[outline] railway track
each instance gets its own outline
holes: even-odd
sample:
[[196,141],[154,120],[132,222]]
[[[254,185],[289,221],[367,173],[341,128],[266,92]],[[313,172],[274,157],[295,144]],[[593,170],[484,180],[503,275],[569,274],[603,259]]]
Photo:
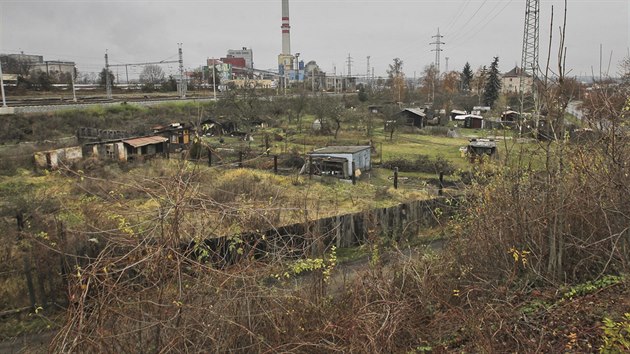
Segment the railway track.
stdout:
[[33,98],[11,99],[7,100],[7,106],[12,107],[49,106],[68,105],[97,104],[112,103],[135,102],[173,101],[186,100],[210,99],[207,97],[190,97],[183,99],[177,96],[116,96],[111,99],[99,96],[90,96],[78,97],[75,103],[72,98],[61,97]]

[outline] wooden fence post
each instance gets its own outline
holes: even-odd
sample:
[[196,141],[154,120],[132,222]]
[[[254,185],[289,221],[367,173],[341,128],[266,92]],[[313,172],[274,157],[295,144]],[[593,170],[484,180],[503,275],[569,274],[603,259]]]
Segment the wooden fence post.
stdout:
[[[32,311],[35,311],[36,305],[36,301],[34,285],[32,276],[31,271],[31,266],[27,251],[24,251],[23,258],[23,264],[26,280],[28,291],[29,298],[31,306]],[[24,215],[21,213],[17,213],[16,217],[18,232],[21,239],[24,226]]]
[[309,179],[313,179],[312,178],[314,172],[313,165],[313,160],[312,156],[309,156]]
[[394,188],[397,189],[398,189],[398,167],[395,167],[394,170]]
[[278,174],[278,155],[274,155],[274,173],[277,174]]

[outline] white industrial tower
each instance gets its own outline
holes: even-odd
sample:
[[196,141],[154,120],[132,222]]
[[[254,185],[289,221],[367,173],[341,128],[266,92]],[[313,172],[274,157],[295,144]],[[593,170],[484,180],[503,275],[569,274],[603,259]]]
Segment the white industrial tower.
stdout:
[[282,27],[281,25],[282,33],[282,55],[291,55],[290,36],[289,10],[289,4],[288,0],[282,0]]
[[282,51],[278,58],[278,67],[281,74],[284,74],[293,69],[294,57],[291,53],[290,36],[289,6],[289,0],[282,0],[282,23],[281,27],[282,33]]

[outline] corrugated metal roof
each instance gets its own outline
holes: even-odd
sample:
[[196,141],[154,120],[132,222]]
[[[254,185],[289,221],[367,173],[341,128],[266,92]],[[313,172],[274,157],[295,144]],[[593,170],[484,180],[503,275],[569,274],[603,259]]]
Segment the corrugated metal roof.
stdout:
[[496,148],[497,144],[494,140],[484,139],[471,139],[469,145],[469,146],[473,147],[492,148]]
[[484,119],[483,116],[468,114],[466,115],[458,115],[453,118],[456,120],[464,120],[469,117],[475,119],[479,119],[483,120]]
[[144,137],[131,139],[127,139],[123,140],[124,143],[132,146],[137,148],[138,147],[154,144],[161,143],[168,141],[169,139],[164,137],[158,136],[150,136],[148,137]]
[[369,146],[330,146],[318,149],[317,149],[309,154],[322,154],[355,153],[361,151],[372,148]]
[[426,117],[426,115],[422,110],[413,108],[406,108],[402,111],[408,111],[414,114],[422,117]]

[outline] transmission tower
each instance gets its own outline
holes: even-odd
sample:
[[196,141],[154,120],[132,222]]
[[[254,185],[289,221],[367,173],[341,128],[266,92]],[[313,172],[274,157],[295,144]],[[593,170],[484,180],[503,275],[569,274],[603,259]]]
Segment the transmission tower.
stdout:
[[370,81],[370,56],[367,56],[367,64],[366,79],[366,83],[369,87]]
[[524,109],[524,102],[526,86],[526,77],[531,75],[532,81],[531,93],[534,98],[534,109],[536,109],[537,94],[536,89],[536,84],[539,67],[539,27],[540,5],[540,0],[526,0],[526,8],[524,26],[521,67],[520,80],[520,112],[522,117]]
[[351,72],[353,59],[349,52],[347,59],[348,71],[347,73],[348,77],[352,77]]
[[437,71],[438,77],[440,73],[440,52],[442,52],[441,45],[446,44],[440,40],[445,36],[440,35],[439,29],[438,27],[437,33],[434,37],[433,35],[432,38],[436,38],[435,42],[430,43],[430,45],[435,45],[436,47],[437,48],[430,50],[435,52],[436,53],[435,64]]
[[180,83],[179,88],[179,94],[182,99],[186,97],[187,89],[186,81],[184,76],[183,57],[182,47],[182,43],[178,43],[179,48],[178,49],[179,61],[178,59],[179,65],[180,80],[179,83]]

